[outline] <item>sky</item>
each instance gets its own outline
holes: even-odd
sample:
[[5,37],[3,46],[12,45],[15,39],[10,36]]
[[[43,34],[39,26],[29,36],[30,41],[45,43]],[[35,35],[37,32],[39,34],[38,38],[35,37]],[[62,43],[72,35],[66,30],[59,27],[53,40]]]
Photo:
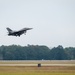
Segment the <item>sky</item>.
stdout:
[[[64,47],[75,47],[75,0],[0,0],[0,46],[3,45],[10,45],[14,44],[16,45],[27,46],[28,44],[33,45],[45,45],[49,47],[55,47],[59,45],[62,45]],[[32,30],[28,31],[27,31],[26,35],[21,35],[21,37],[9,36],[7,35],[8,33],[6,29],[6,27],[8,27],[12,29],[13,30],[19,30],[26,27],[33,28]]]

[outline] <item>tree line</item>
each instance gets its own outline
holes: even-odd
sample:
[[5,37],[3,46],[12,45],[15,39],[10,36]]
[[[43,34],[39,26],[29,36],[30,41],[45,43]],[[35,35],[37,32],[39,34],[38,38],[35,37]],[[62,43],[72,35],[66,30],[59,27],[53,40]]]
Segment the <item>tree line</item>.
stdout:
[[75,58],[75,48],[73,47],[62,48],[64,47],[60,45],[57,47],[55,47],[51,48],[51,49],[46,46],[32,45],[24,46],[14,45],[6,46],[2,45],[1,47],[0,45],[0,60],[74,60]]

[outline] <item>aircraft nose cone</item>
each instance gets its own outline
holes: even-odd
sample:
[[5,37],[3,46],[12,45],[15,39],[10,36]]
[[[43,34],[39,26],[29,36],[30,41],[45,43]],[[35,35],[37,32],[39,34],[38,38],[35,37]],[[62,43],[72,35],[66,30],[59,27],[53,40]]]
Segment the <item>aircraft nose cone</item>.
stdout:
[[34,28],[29,28],[26,30],[30,30]]
[[30,28],[30,30],[32,29],[34,28]]

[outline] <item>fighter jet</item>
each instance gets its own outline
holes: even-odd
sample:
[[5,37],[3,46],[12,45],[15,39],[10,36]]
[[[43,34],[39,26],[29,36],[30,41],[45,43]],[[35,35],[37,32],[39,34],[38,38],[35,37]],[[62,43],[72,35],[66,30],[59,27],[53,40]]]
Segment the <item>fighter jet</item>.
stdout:
[[14,31],[7,27],[6,29],[8,30],[8,36],[19,36],[20,38],[20,35],[25,34],[26,34],[27,30],[31,30],[33,28],[24,28],[20,30],[16,31]]

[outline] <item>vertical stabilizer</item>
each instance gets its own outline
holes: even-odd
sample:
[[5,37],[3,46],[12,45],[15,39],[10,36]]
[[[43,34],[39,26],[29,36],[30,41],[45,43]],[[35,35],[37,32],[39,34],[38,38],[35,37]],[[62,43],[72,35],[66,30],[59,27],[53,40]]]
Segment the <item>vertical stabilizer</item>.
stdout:
[[8,32],[9,32],[13,31],[11,29],[7,27],[6,30],[7,28]]

